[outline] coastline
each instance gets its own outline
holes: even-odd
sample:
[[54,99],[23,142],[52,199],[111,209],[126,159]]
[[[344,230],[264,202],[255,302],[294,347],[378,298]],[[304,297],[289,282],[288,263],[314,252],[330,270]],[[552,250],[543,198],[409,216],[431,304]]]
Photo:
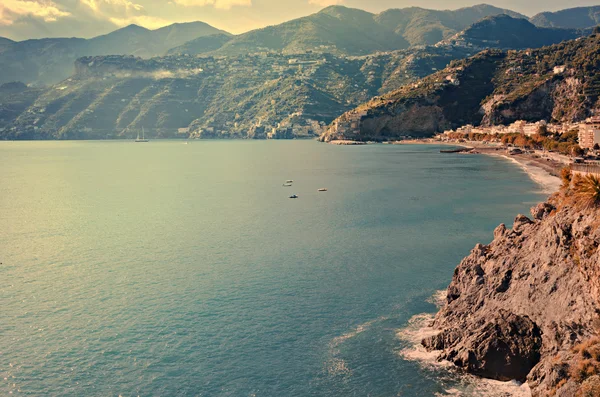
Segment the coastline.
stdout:
[[530,178],[541,187],[543,192],[549,195],[553,194],[559,191],[562,184],[561,179],[551,171],[540,166],[539,162],[535,162],[533,158],[527,158],[531,156],[523,155],[510,156],[503,154],[487,153],[487,155],[503,158],[518,165],[523,171],[527,173]]
[[420,145],[441,145],[457,147],[462,147],[474,150],[462,154],[479,154],[502,158],[519,166],[537,185],[541,187],[543,193],[550,195],[555,193],[560,189],[562,182],[560,176],[560,172],[565,165],[557,161],[549,159],[545,159],[529,154],[525,154],[510,155],[506,154],[502,147],[486,145],[481,144],[477,142],[454,143],[435,141],[421,141],[415,140],[397,144]]

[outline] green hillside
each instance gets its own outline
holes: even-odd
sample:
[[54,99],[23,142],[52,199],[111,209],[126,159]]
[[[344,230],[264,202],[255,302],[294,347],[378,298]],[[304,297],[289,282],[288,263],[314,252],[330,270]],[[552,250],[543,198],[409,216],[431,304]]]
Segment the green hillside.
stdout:
[[[585,30],[549,28],[537,27],[527,20],[518,18],[513,18],[507,15],[499,15],[485,18],[447,40],[442,43],[452,45],[464,45],[480,49],[490,48],[515,49],[538,48],[559,43],[563,41],[572,40],[586,35]],[[587,35],[592,32],[587,31]]]
[[[244,56],[225,58],[178,56],[144,59],[128,56],[87,57],[77,61],[75,76],[41,92],[35,101],[17,113],[0,114],[10,125],[0,136],[5,139],[79,139],[132,138],[143,127],[149,137],[183,137],[192,136],[221,138],[254,136],[259,126],[260,136],[278,126],[303,127],[293,135],[302,136],[321,133],[320,122],[324,126],[344,112],[373,97],[388,92],[443,68],[452,60],[464,58],[468,53],[463,49],[431,47],[362,57],[340,57],[324,54]],[[179,133],[180,127],[189,129]],[[0,92],[0,103],[5,101]]]
[[519,18],[527,17],[512,11],[487,5],[479,5],[457,10],[430,10],[419,8],[392,9],[377,15],[360,10],[339,6],[327,7],[318,13],[281,24],[253,31],[235,37],[213,53],[220,55],[235,55],[265,51],[292,53],[309,51],[330,52],[342,55],[363,55],[383,51],[389,51],[407,48],[411,46],[432,45],[455,34],[481,19],[489,16],[506,14]]
[[537,26],[544,27],[576,29],[582,29],[594,27],[600,24],[600,6],[593,6],[591,7],[580,7],[563,10],[555,12],[543,12],[538,14],[531,18],[531,22]]
[[13,81],[19,81],[41,85],[52,84],[65,79],[73,73],[73,65],[76,59],[83,56],[119,54],[146,57],[161,55],[171,48],[181,45],[190,40],[201,36],[227,33],[200,22],[176,24],[152,31],[134,24],[107,34],[87,40],[78,38],[59,38],[28,40],[16,42],[5,39],[0,39],[0,84]]
[[400,136],[430,136],[438,132],[468,124],[481,125],[506,125],[518,120],[534,121],[543,120],[560,122],[581,120],[589,116],[592,110],[599,107],[600,85],[600,34],[594,34],[587,38],[570,41],[534,50],[514,51],[486,50],[471,58],[453,62],[448,68],[386,95],[377,98],[340,117],[335,124],[347,126],[358,117],[361,123],[355,128],[331,129],[321,137],[325,141],[334,139],[379,140],[394,139]]
[[515,18],[526,18],[525,16],[510,10],[498,8],[490,5],[484,4],[455,10],[432,10],[415,7],[400,9],[392,9],[379,14],[375,18],[379,23],[401,36],[412,45],[431,45],[448,38],[478,21],[486,17],[503,14],[509,15]]

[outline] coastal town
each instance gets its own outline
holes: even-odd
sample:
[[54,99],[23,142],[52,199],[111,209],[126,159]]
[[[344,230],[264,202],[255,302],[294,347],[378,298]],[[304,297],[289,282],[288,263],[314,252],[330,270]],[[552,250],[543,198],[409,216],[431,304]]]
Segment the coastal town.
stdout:
[[[482,126],[466,125],[453,130],[447,130],[430,138],[419,138],[405,136],[398,140],[383,141],[388,144],[443,144],[460,147],[456,149],[442,150],[447,153],[482,154],[506,157],[518,163],[548,192],[558,191],[561,183],[560,178],[563,170],[567,167],[574,173],[600,175],[600,111],[593,111],[595,115],[577,123],[549,123],[544,120],[533,122],[520,120],[508,125]],[[346,138],[330,141],[330,143],[340,145],[361,145],[370,143],[354,139],[359,133],[364,118],[368,116],[368,111],[359,109],[348,113],[333,122],[329,129],[336,131],[337,135]]]

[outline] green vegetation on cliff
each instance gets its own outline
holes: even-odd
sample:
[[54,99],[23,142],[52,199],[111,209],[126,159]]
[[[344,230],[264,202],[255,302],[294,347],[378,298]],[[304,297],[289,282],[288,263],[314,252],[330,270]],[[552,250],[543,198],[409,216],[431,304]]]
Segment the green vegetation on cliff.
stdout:
[[[361,140],[376,139],[392,139],[401,136],[430,136],[434,133],[468,124],[487,125],[509,124],[518,120],[534,121],[543,120],[560,122],[581,120],[590,115],[591,110],[599,106],[600,86],[600,35],[594,34],[586,38],[574,40],[535,50],[515,51],[486,50],[468,59],[453,62],[448,68],[359,107],[358,112],[366,112],[359,128],[340,133],[333,128],[323,136],[324,140],[344,138]],[[343,122],[352,118],[356,112],[343,115],[339,120]]]

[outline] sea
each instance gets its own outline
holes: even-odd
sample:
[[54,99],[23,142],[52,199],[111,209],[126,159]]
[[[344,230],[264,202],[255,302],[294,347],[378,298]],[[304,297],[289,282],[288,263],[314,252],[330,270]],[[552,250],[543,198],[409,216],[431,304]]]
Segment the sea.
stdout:
[[120,141],[0,142],[0,395],[45,396],[391,397],[404,396],[513,396],[520,385],[482,382],[417,353],[421,327],[436,311],[435,299],[450,283],[454,269],[476,244],[491,242],[496,225],[514,220],[545,196],[521,168],[501,158],[478,155],[442,154],[437,146],[399,145],[336,146],[312,141],[152,141],[146,144]]

